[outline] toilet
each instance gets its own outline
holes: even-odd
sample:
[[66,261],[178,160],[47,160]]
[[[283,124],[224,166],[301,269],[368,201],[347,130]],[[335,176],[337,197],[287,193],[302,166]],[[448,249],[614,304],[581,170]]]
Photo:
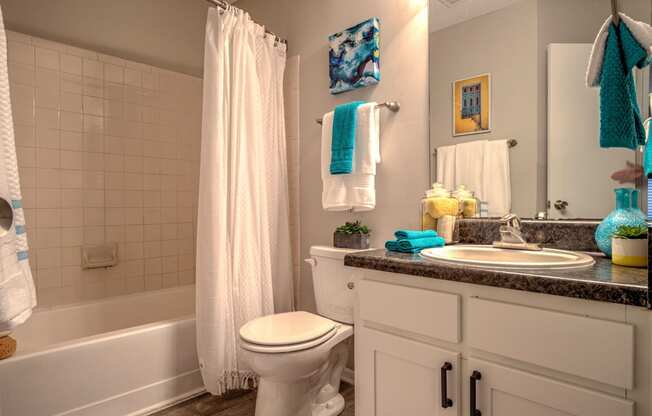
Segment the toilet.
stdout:
[[351,337],[353,333],[353,316],[354,294],[358,273],[352,268],[344,266],[343,259],[346,254],[358,251],[324,246],[313,246],[310,250],[311,257],[305,261],[311,265],[317,314],[302,311],[276,314],[258,318],[246,323],[240,330],[240,350],[242,358],[259,377],[255,416],[334,416],[341,413],[345,404],[339,390],[342,373],[347,363]]

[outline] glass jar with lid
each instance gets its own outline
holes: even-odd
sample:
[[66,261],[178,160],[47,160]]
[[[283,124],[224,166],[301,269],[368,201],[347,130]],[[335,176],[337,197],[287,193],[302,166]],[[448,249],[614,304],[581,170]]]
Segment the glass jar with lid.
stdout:
[[477,198],[475,198],[474,193],[463,185],[459,185],[457,189],[452,194],[455,199],[459,201],[459,216],[466,218],[471,218],[479,216],[479,202]]
[[457,199],[451,197],[450,191],[446,190],[442,184],[438,183],[434,183],[431,189],[427,190],[424,197],[421,202],[421,222],[422,230],[437,230],[437,220],[442,217],[448,215],[457,216],[459,209],[459,203]]

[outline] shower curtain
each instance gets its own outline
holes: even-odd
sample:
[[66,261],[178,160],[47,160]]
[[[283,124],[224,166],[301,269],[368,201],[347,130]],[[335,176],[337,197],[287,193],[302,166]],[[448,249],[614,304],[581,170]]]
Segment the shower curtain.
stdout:
[[202,136],[197,231],[196,285],[197,289],[197,346],[202,376],[208,391],[219,396],[230,390],[254,387],[257,379],[241,360],[238,353],[239,328],[249,320],[263,315],[293,310],[292,258],[290,249],[287,166],[283,100],[283,77],[286,55],[285,45],[276,45],[272,36],[265,36],[265,29],[253,22],[247,13],[233,7],[224,12],[211,7],[208,14],[206,29],[204,67]]

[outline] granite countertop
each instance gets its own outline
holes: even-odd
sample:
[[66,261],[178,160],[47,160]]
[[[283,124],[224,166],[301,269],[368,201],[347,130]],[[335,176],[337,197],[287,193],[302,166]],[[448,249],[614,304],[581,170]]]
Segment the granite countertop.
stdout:
[[390,252],[383,250],[364,251],[347,255],[344,260],[345,265],[355,267],[430,278],[533,292],[568,297],[643,307],[647,307],[648,285],[647,270],[612,265],[611,261],[599,255],[595,255],[596,264],[590,268],[560,271],[541,270],[531,271],[481,269],[434,263],[423,258],[416,254],[407,254]]

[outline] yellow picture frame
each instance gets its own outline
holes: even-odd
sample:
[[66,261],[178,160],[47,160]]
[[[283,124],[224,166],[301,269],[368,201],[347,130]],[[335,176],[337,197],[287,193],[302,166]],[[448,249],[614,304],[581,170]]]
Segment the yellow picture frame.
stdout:
[[491,94],[491,73],[485,73],[471,77],[454,81],[452,85],[453,103],[453,136],[487,133],[491,131],[491,107],[492,103]]

